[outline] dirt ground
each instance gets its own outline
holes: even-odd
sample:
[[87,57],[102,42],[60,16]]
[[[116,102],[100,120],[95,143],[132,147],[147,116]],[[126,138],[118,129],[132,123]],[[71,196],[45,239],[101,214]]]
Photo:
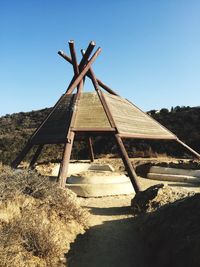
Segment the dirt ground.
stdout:
[[140,257],[143,255],[142,246],[142,242],[135,228],[137,224],[135,223],[134,218],[131,212],[130,204],[133,194],[128,196],[120,196],[97,198],[82,199],[82,205],[87,208],[88,208],[91,214],[89,221],[90,227],[84,235],[79,235],[75,241],[71,246],[71,248],[67,256],[68,260],[68,267],[120,267],[122,266],[127,267],[131,266],[140,267],[148,266],[145,261],[145,257]]
[[[97,198],[89,198],[85,199],[81,198],[81,202],[82,206],[88,208],[91,214],[89,220],[89,230],[86,231],[84,235],[79,235],[73,244],[71,244],[71,248],[67,256],[68,260],[68,267],[103,267],[101,266],[109,267],[150,267],[149,263],[145,254],[146,252],[144,248],[144,238],[138,230],[139,225],[138,218],[134,216],[130,206],[131,201],[134,195],[128,195],[126,196],[117,196]],[[146,188],[153,184],[154,180],[146,183],[141,177],[141,182]],[[200,191],[198,188],[193,188],[197,191]],[[190,187],[189,191],[193,191]],[[179,191],[182,191],[181,187]]]
[[[131,209],[131,201],[135,194],[132,195],[95,198],[80,198],[82,206],[86,208],[90,211],[89,224],[89,228],[84,234],[77,237],[74,243],[70,245],[70,250],[66,256],[67,258],[67,266],[72,267],[122,267],[150,267],[144,248],[144,238],[138,230],[138,217],[134,217],[133,212]],[[177,182],[163,182],[146,179],[147,178],[138,177],[141,186],[143,191],[153,185],[162,183],[174,190],[193,192],[200,192],[200,188],[199,185],[195,185]],[[124,168],[121,160],[115,159],[100,159],[95,161],[95,163],[108,163],[112,165],[116,171],[124,172]],[[164,161],[168,163],[172,161],[171,159],[155,159],[155,163]],[[139,158],[132,163],[137,165],[140,160]],[[180,160],[173,161],[173,163],[179,162]]]

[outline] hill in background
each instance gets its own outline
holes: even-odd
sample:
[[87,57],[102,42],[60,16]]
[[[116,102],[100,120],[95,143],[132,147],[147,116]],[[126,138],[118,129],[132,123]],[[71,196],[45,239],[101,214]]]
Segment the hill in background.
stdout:
[[[51,108],[46,108],[38,111],[16,113],[0,117],[0,160],[4,163],[8,164],[15,158],[33,132],[45,118],[51,110]],[[153,110],[149,111],[148,114],[174,133],[183,141],[194,149],[200,152],[200,107],[180,107],[178,106],[170,109],[170,111],[164,108],[159,111]],[[178,156],[188,156],[186,152],[182,149],[180,145],[176,145],[170,141],[156,141],[134,140],[127,140],[125,143],[131,157],[145,157],[156,156],[160,154],[164,154]],[[97,137],[94,140],[94,150],[97,155],[108,153],[113,154],[117,154],[117,149],[114,141],[107,138]],[[40,161],[48,161],[55,160],[59,161],[62,155],[63,145],[46,145],[43,152]],[[82,159],[88,157],[86,142],[82,141],[80,142],[76,142],[72,155],[74,159]],[[30,158],[33,154],[34,150],[29,153],[28,158]]]

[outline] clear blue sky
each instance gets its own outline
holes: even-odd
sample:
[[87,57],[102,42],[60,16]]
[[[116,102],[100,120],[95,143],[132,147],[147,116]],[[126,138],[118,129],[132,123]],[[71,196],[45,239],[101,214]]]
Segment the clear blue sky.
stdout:
[[[200,1],[196,0],[96,0],[75,1],[60,0],[0,0],[0,115],[17,112],[34,110],[52,106],[58,98],[65,90],[71,78],[72,70],[70,65],[57,55],[57,50],[63,50],[69,55],[67,41],[74,38],[77,50],[87,47],[89,40],[95,40],[98,46],[102,46],[102,52],[93,65],[96,75],[99,78],[124,97],[128,98],[145,111],[152,109],[182,105],[196,106],[200,105]],[[90,83],[86,83],[87,89],[91,89]]]

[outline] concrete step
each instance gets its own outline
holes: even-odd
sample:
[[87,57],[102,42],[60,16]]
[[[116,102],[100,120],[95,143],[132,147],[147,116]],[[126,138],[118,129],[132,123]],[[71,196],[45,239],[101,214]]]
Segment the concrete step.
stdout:
[[149,171],[149,173],[167,174],[177,175],[181,175],[190,176],[199,177],[200,179],[200,170],[182,169],[174,168],[164,167],[156,166],[152,166]]
[[106,173],[104,172],[103,174],[98,172],[88,172],[87,174],[79,175],[72,175],[68,178],[67,179],[67,184],[112,184],[119,183],[130,182],[130,178],[123,174],[113,173]]
[[200,178],[198,177],[191,176],[178,174],[174,174],[158,173],[152,173],[152,172],[147,174],[147,178],[155,180],[164,181],[168,181],[179,182],[200,183]]
[[101,197],[106,196],[121,195],[134,194],[134,190],[130,181],[128,182],[127,182],[111,184],[105,183],[107,184],[67,184],[66,187],[74,192],[79,196],[84,197]]

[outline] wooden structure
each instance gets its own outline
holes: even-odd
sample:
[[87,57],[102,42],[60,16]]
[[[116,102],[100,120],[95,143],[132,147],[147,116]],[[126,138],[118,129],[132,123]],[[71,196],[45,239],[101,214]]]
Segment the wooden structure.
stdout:
[[[91,137],[97,134],[114,136],[126,170],[130,178],[136,193],[140,188],[135,171],[130,161],[126,150],[123,143],[124,138],[158,139],[169,140],[176,140],[192,152],[195,156],[200,157],[199,154],[181,142],[175,135],[127,100],[121,97],[96,77],[91,67],[93,63],[101,51],[101,48],[98,48],[95,53],[91,56],[93,50],[95,46],[95,42],[90,42],[86,51],[82,51],[82,58],[79,64],[77,62],[75,50],[73,41],[69,41],[69,46],[71,57],[67,56],[64,52],[60,51],[57,53],[73,65],[74,75],[65,93],[63,94],[47,117],[33,134],[24,148],[18,156],[12,163],[12,167],[16,168],[20,163],[32,147],[38,145],[36,152],[31,161],[30,166],[34,165],[45,144],[65,144],[58,179],[60,186],[65,186],[68,170],[69,161],[75,136],[87,138],[89,151],[91,161],[94,161],[94,156]],[[83,87],[86,76],[90,78],[94,86],[95,91],[92,93],[83,93]],[[102,88],[107,92],[102,92]],[[77,88],[76,93],[73,92]]]

